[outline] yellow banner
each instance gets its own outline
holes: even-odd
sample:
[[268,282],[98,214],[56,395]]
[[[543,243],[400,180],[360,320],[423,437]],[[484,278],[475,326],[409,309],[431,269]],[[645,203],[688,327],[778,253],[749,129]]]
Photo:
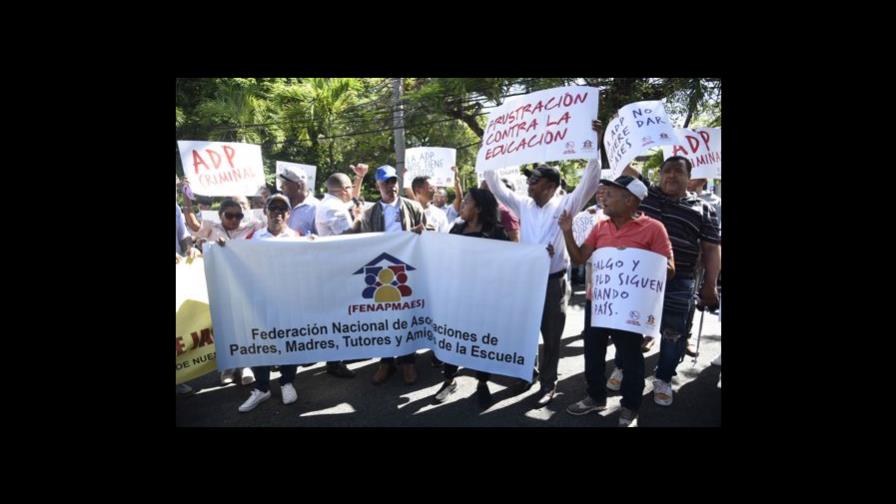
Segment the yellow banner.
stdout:
[[176,265],[176,384],[181,384],[216,370],[214,336],[209,308],[203,260],[201,257],[192,260],[182,261]]

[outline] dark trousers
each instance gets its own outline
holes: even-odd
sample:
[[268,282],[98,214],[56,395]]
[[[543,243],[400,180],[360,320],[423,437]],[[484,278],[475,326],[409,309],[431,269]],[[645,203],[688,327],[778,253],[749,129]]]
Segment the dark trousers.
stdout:
[[414,364],[416,360],[416,353],[409,354],[397,357],[397,359],[392,357],[382,358],[380,361],[381,364],[385,364],[394,365],[395,363],[400,364]]
[[[445,362],[443,366],[443,374],[446,380],[452,380],[456,375],[459,368],[458,366]],[[477,379],[482,381],[490,379],[490,373],[481,371],[476,371],[476,375]]]
[[621,388],[622,396],[621,405],[633,411],[638,411],[640,407],[644,388],[645,361],[640,347],[643,339],[642,335],[635,333],[613,329],[590,327],[586,327],[586,333],[584,341],[585,373],[588,394],[591,398],[600,403],[606,403],[605,366],[608,338],[612,336],[616,350],[616,366],[624,370]]
[[[263,366],[259,367],[252,367],[252,369],[256,379],[255,388],[265,393],[269,391],[269,385],[271,368],[268,366]],[[281,374],[279,382],[281,386],[293,382],[297,372],[297,365],[280,365],[279,370]]]
[[561,276],[553,278],[549,277],[547,281],[546,293],[540,330],[542,334],[543,346],[539,362],[541,388],[551,388],[555,386],[557,379],[557,372],[560,354],[560,343],[565,325],[567,296],[567,283],[565,277]]

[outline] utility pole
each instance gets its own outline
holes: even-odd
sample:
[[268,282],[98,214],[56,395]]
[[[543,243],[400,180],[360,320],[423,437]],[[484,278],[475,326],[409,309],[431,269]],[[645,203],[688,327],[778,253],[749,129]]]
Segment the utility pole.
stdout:
[[398,182],[399,194],[402,194],[405,168],[405,143],[404,130],[403,107],[401,103],[402,87],[402,78],[396,78],[392,80],[393,91],[392,96],[393,116],[394,142],[396,157],[396,169],[398,176]]

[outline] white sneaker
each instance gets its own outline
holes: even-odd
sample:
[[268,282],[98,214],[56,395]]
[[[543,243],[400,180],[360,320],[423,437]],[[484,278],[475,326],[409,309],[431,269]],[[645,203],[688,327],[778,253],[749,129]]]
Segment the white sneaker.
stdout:
[[282,401],[284,405],[290,404],[296,402],[297,398],[297,393],[294,387],[290,382],[286,384],[281,386]]
[[256,407],[262,402],[268,400],[271,396],[271,392],[262,392],[257,389],[253,389],[250,396],[248,400],[242,404],[239,408],[239,412],[247,412],[252,410]]
[[673,393],[671,384],[657,378],[654,381],[654,400],[657,405],[668,406],[672,404],[673,400]]
[[711,364],[717,366],[721,366],[721,354],[719,354],[719,356],[714,359]]
[[233,383],[234,379],[233,377],[234,373],[234,369],[227,369],[221,373],[220,377],[220,381],[222,385],[227,385]]
[[618,391],[621,389],[621,385],[623,377],[623,370],[616,368],[613,372],[608,380],[606,384],[606,388],[614,391]]
[[242,373],[241,384],[245,386],[246,385],[251,385],[256,381],[251,367],[247,367],[242,369]]

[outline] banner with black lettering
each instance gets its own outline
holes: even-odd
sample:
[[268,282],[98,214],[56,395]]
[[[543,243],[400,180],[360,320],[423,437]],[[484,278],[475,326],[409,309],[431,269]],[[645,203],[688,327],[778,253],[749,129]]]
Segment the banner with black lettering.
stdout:
[[628,248],[601,247],[592,254],[592,307],[591,326],[615,329],[656,337],[660,335],[659,331],[661,323],[667,271],[667,258],[654,252],[640,249]]
[[542,246],[424,232],[421,236],[413,233],[379,233],[319,238],[312,241],[230,241],[224,247],[208,245],[205,252],[209,298],[217,342],[219,366],[223,369],[259,365],[280,365],[403,355],[430,347],[441,360],[464,367],[530,380],[536,357],[549,260]]

